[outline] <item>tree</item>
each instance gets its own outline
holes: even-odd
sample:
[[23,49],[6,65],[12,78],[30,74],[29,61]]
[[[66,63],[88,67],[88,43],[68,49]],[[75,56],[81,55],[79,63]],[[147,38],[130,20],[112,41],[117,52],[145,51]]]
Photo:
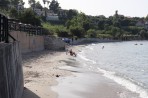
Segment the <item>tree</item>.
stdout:
[[1,9],[5,9],[8,8],[8,4],[11,2],[8,0],[0,0],[0,7]]
[[83,34],[84,30],[82,27],[74,26],[76,27],[70,26],[70,30],[72,37],[76,36],[76,37],[80,38],[84,36],[84,32]]
[[100,19],[98,23],[98,28],[99,30],[103,30],[104,28],[105,20]]
[[112,26],[109,27],[110,30],[106,31],[105,34],[109,34],[113,36],[114,39],[118,39],[122,36],[123,32],[120,28]]
[[35,8],[36,1],[34,0],[28,0],[28,2],[31,7]]
[[76,10],[70,9],[69,11],[68,9],[67,15],[67,19],[71,20],[72,18],[78,15],[78,11]]
[[23,5],[26,3],[22,0],[18,1]]
[[19,4],[20,0],[11,0],[11,4],[15,6],[17,6]]
[[89,20],[87,16],[83,13],[81,13],[79,14],[67,22],[67,28],[69,28],[72,34],[72,36],[83,37],[84,37],[86,32],[89,28]]
[[81,13],[76,16],[70,21],[70,25],[74,27],[77,26],[83,28],[85,29],[83,30],[87,31],[89,28],[89,20],[87,16],[83,13]]
[[145,19],[147,22],[148,20],[148,14]]
[[141,38],[144,39],[148,39],[148,31],[146,32],[145,30],[141,30],[140,33]]
[[104,20],[107,18],[103,15],[99,15],[99,16],[96,17],[103,20]]
[[60,20],[65,23],[67,24],[69,20],[70,20],[74,17],[78,15],[78,11],[76,10],[71,9],[69,10],[60,10],[58,14]]
[[56,32],[59,37],[69,37],[70,36],[67,30],[63,28],[62,29],[58,28],[56,28]]
[[47,0],[42,0],[44,5],[44,9],[45,7],[46,2],[48,4],[51,2]]
[[42,0],[44,4],[44,6],[45,8],[46,0]]
[[117,19],[117,21],[113,21],[113,25],[116,27],[120,27],[120,23]]
[[41,24],[40,18],[36,16],[32,9],[26,9],[22,14],[20,17],[20,21],[27,24],[32,24],[33,25],[40,26]]
[[35,4],[35,6],[36,8],[41,9],[43,8],[39,1]]
[[123,18],[125,19],[121,20],[121,26],[129,26],[131,21],[129,20],[131,19]]
[[49,6],[49,9],[53,11],[53,12],[57,14],[58,13],[60,8],[61,8],[59,5],[58,1],[52,0]]
[[93,38],[97,37],[96,30],[94,29],[89,29],[87,32],[87,37],[92,38]]
[[18,13],[16,9],[17,8],[14,8],[10,9],[10,10],[9,14],[10,12],[9,16],[12,18],[18,18]]

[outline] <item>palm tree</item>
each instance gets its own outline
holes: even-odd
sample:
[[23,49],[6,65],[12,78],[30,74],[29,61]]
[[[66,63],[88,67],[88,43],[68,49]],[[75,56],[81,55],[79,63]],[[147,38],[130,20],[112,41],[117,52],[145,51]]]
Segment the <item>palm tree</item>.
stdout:
[[46,0],[42,0],[44,4],[44,8],[45,6],[46,2],[49,6],[50,1]]
[[35,0],[28,0],[29,5],[32,7],[33,7],[34,10],[36,2]]
[[47,0],[46,3],[47,1],[48,7],[50,2],[50,1]]
[[45,9],[46,0],[43,0],[44,6]]

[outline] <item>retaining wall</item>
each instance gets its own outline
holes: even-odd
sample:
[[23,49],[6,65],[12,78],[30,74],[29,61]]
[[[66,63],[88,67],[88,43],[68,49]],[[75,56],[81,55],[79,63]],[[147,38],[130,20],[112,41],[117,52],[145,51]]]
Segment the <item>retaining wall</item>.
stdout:
[[0,43],[0,98],[21,98],[23,91],[24,84],[23,83],[23,74],[21,60],[21,56],[19,47],[19,43],[18,42],[14,42],[12,43]]
[[60,39],[62,38],[57,38],[53,36],[46,36],[45,39],[45,49],[50,50],[65,50],[65,46],[67,44]]
[[44,37],[39,35],[29,35],[29,34],[25,32],[16,31],[12,31],[10,32],[11,36],[12,36],[18,41],[20,42],[20,45],[22,53],[26,53],[31,52],[44,50]]

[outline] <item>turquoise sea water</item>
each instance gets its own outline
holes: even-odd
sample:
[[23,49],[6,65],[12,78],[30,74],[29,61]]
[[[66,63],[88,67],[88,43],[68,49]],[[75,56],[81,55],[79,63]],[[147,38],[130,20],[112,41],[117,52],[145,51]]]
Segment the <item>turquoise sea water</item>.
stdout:
[[[134,92],[139,93],[139,96],[142,98],[148,98],[148,41],[129,41],[125,42],[121,42],[105,43],[91,44],[84,47],[79,54],[78,57],[81,60],[83,67],[87,68],[90,70],[101,72],[102,72],[104,76],[111,79],[130,90]],[[104,45],[104,49],[103,47]]]

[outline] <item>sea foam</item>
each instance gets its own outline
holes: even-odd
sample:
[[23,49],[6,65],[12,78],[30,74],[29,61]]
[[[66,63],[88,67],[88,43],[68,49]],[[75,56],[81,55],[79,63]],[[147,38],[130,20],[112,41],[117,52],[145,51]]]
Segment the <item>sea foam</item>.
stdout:
[[79,57],[84,60],[90,62],[94,64],[95,64],[97,63],[93,60],[89,59],[84,56],[80,54],[78,54],[78,58]]
[[107,71],[100,68],[97,68],[100,73],[101,71],[104,75],[106,77],[113,80],[117,83],[125,87],[129,90],[131,91],[139,94],[141,98],[148,98],[148,92],[147,94],[146,90],[139,86],[135,84],[130,81],[123,78],[115,75],[115,72]]

